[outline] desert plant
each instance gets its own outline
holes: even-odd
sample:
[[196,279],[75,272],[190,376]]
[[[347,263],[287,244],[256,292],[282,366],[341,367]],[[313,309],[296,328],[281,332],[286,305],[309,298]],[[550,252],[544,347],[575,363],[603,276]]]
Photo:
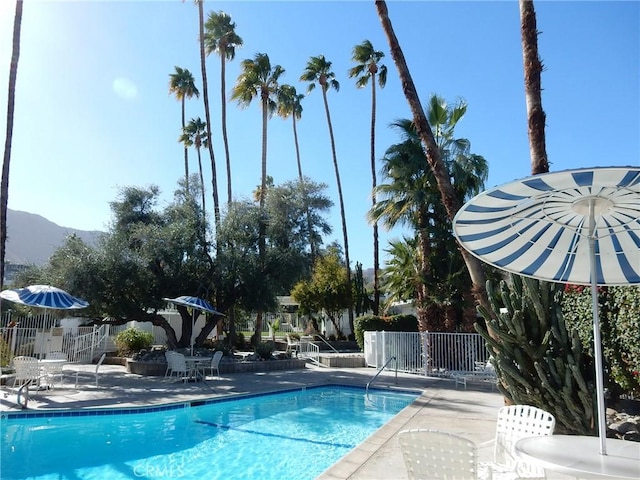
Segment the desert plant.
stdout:
[[273,342],[259,342],[254,348],[255,353],[259,355],[261,359],[268,360],[272,360],[272,354],[275,350],[275,346]]
[[124,356],[129,355],[142,349],[148,349],[153,343],[154,338],[152,334],[136,328],[129,328],[117,334],[114,341],[118,350],[119,355]]

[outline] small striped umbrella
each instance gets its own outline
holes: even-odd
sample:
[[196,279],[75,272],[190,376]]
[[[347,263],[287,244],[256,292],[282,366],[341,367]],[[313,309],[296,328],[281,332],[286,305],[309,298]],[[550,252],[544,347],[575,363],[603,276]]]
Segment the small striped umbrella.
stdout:
[[193,354],[193,330],[195,323],[195,310],[198,310],[214,314],[225,315],[216,310],[214,306],[207,301],[198,297],[192,296],[180,296],[175,298],[164,298],[162,299],[173,303],[194,309],[194,313],[192,315],[192,335],[190,343],[191,350],[191,354]]
[[551,282],[590,285],[592,294],[593,320],[599,430],[601,454],[606,454],[606,419],[605,415],[602,359],[597,292],[597,285],[640,285],[640,167],[597,167],[546,173],[514,181],[479,194],[464,205],[455,216],[453,224],[454,232],[461,245],[476,257],[503,270]]

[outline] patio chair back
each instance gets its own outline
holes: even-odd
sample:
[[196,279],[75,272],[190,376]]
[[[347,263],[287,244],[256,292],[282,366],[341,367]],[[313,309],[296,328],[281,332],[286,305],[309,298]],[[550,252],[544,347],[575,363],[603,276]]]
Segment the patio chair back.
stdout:
[[27,384],[39,384],[41,375],[40,370],[40,366],[37,358],[25,356],[18,356],[13,358],[13,365],[15,372],[15,374],[13,386]]
[[165,351],[165,357],[167,361],[167,370],[165,374],[165,378],[174,376],[178,377],[182,377],[184,382],[191,375],[191,371],[188,366],[184,355],[178,352],[172,351]]
[[556,422],[555,418],[552,414],[534,406],[522,405],[513,405],[500,408],[497,419],[494,458],[494,462],[499,465],[510,468],[515,468],[519,476],[523,478],[545,478],[544,470],[536,466],[517,461],[513,452],[516,441],[522,438],[534,436],[552,435],[554,431]]
[[477,449],[473,442],[463,437],[446,432],[424,429],[402,430],[397,436],[408,473],[410,479],[463,479],[476,479],[478,475],[477,460]]

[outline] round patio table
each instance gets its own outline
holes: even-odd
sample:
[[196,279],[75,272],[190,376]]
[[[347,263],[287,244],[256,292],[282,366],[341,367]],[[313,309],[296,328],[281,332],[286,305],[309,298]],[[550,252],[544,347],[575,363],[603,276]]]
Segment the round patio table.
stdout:
[[514,447],[516,456],[525,461],[534,463],[541,466],[545,469],[582,479],[600,479],[604,478],[629,479],[637,480],[640,476],[640,443],[609,438],[606,439],[606,456],[599,453],[600,438],[595,436],[559,435],[549,435],[524,438],[517,441]]

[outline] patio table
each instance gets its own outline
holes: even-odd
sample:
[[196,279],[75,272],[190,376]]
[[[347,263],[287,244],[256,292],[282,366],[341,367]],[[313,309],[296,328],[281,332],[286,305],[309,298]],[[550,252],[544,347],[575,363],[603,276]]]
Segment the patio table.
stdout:
[[204,380],[204,374],[200,371],[199,366],[204,363],[206,364],[210,364],[212,359],[211,357],[201,356],[185,356],[185,361],[188,368],[194,372],[196,380],[201,379],[199,380]]
[[549,435],[524,438],[517,441],[514,447],[516,456],[526,461],[535,463],[548,470],[582,479],[600,479],[604,478],[627,479],[640,479],[640,443],[610,438],[606,439],[607,455],[600,455],[599,450],[600,438],[595,436],[561,435]]
[[[55,383],[53,381],[55,375],[60,375],[61,379],[62,379],[63,372],[62,372],[64,365],[69,363],[69,361],[65,359],[39,359],[38,362],[42,375],[47,378],[47,384],[51,386],[55,386]],[[53,379],[50,382],[49,378]]]

